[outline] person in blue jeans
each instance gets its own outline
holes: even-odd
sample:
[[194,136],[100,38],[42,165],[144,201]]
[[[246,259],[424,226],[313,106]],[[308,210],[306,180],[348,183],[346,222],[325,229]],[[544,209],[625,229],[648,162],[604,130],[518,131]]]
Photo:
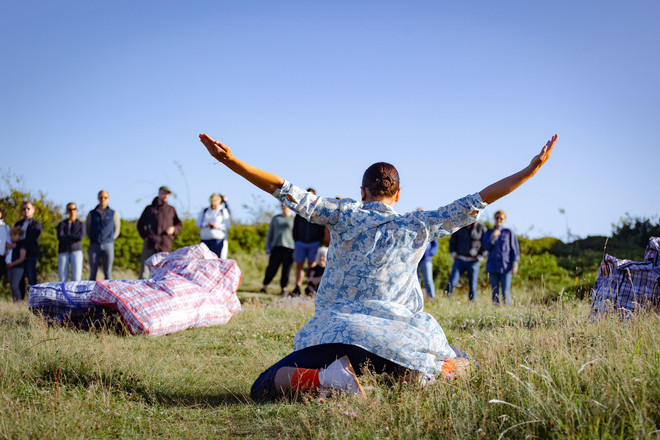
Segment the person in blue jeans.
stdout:
[[506,305],[511,305],[511,283],[512,275],[517,274],[520,257],[519,245],[516,236],[510,229],[504,228],[502,226],[507,216],[504,211],[499,210],[494,214],[495,226],[493,229],[487,231],[482,240],[482,247],[489,252],[486,269],[489,274],[490,281],[492,289],[492,302],[497,305],[500,303],[499,296],[501,290],[503,300]]
[[435,296],[435,289],[432,268],[432,262],[433,258],[438,252],[438,240],[433,240],[428,245],[418,265],[418,278],[420,271],[423,281],[427,299],[433,300]]
[[467,273],[469,284],[469,294],[468,298],[471,302],[476,300],[478,287],[478,279],[481,261],[484,255],[485,251],[482,247],[482,238],[486,231],[486,227],[480,223],[474,223],[460,229],[451,236],[449,246],[449,250],[454,260],[453,266],[445,292],[448,297],[452,297],[454,289],[458,283],[463,273]]
[[88,214],[86,222],[86,232],[89,239],[88,257],[89,261],[90,280],[96,281],[99,266],[101,264],[105,280],[112,279],[112,274],[114,255],[114,241],[119,237],[121,225],[119,214],[108,206],[109,198],[108,192],[101,190],[98,194],[98,198],[99,204]]
[[82,241],[84,234],[84,225],[77,218],[77,208],[75,203],[68,203],[66,207],[68,217],[57,224],[58,252],[58,271],[59,281],[64,282],[68,280],[70,271],[71,277],[71,281],[80,281],[82,274],[83,258]]

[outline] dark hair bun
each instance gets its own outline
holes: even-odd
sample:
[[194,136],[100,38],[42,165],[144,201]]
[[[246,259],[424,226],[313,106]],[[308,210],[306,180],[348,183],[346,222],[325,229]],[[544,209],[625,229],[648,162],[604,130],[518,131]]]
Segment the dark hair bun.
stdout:
[[399,188],[399,177],[398,172],[394,166],[388,163],[383,162],[379,162],[370,166],[364,173],[362,181],[362,186],[367,189],[371,196],[376,197],[389,197],[394,196]]

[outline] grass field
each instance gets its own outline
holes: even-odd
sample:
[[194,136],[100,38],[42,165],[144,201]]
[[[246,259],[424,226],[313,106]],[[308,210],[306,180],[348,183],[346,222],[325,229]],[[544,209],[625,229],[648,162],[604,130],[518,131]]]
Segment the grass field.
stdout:
[[348,438],[660,438],[660,317],[648,315],[622,322],[613,318],[597,324],[588,324],[589,304],[581,300],[542,306],[536,300],[541,292],[513,292],[518,304],[507,308],[493,308],[483,294],[476,304],[467,304],[459,291],[452,300],[440,299],[428,305],[428,311],[439,320],[452,344],[467,351],[481,365],[467,378],[420,388],[389,382],[378,376],[364,375],[361,380],[368,389],[366,397],[335,397],[319,402],[314,395],[271,402],[254,402],[249,397],[250,386],[261,371],[292,350],[294,333],[314,314],[311,300],[284,300],[271,296],[243,293],[244,310],[225,326],[186,331],[163,337],[122,336],[110,331],[87,332],[49,326],[28,312],[27,307],[0,301],[0,438]]

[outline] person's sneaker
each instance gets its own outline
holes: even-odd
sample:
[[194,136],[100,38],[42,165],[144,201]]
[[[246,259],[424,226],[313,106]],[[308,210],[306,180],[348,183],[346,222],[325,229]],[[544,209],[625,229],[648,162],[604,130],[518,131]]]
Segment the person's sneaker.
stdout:
[[263,293],[263,294],[267,293],[267,291],[266,287],[262,287],[259,292],[259,293]]
[[287,293],[286,289],[282,289],[281,292],[281,296],[285,297],[286,295],[287,297]]
[[326,392],[332,390],[344,392],[351,394],[359,394],[364,395],[365,393],[359,382],[354,370],[347,356],[343,356],[332,363],[326,368],[319,371],[319,380],[321,387],[321,392]]
[[296,285],[292,291],[291,292],[291,296],[300,296],[301,294],[300,286]]

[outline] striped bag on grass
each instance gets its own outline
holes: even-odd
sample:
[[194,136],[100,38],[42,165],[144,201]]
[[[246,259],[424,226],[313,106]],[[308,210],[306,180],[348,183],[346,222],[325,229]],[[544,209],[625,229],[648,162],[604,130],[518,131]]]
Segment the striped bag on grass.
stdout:
[[91,295],[94,290],[96,282],[92,281],[77,281],[75,282],[54,282],[37,284],[29,287],[28,307],[33,313],[53,322],[61,324],[70,324],[83,329],[94,327],[101,327],[109,324],[116,325],[117,311],[109,308],[102,306],[91,301]]
[[119,310],[129,329],[134,334],[163,335],[191,328],[219,325],[228,322],[235,313],[241,310],[240,303],[236,295],[241,276],[241,272],[234,260],[221,260],[204,245],[200,244],[183,248],[169,254],[161,253],[153,256],[146,262],[151,269],[152,278],[148,280],[126,281],[98,281],[91,298],[93,302]]
[[631,313],[639,311],[657,311],[660,307],[660,237],[650,237],[645,254],[645,261],[639,262],[616,258],[606,253],[600,267],[593,289],[592,298],[592,308],[590,320],[596,321],[602,313],[615,312],[622,317],[627,317]]

